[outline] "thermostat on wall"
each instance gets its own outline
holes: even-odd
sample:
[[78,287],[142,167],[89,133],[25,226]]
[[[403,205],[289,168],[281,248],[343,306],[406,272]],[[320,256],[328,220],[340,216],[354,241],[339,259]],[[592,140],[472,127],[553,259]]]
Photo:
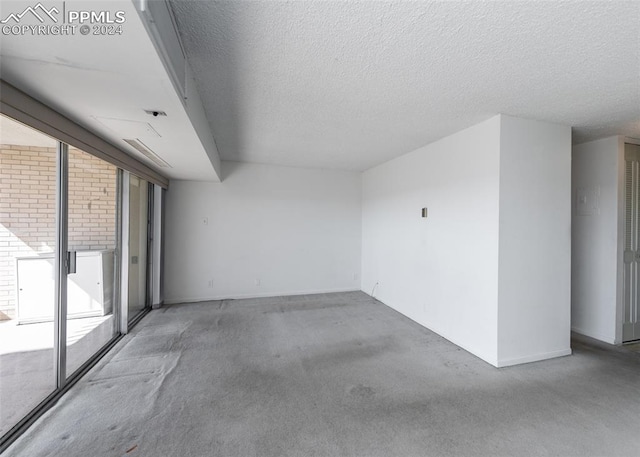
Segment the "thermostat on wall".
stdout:
[[589,187],[584,187],[576,189],[576,197],[575,206],[577,215],[584,216],[596,215],[599,214],[599,204],[600,186],[591,186]]

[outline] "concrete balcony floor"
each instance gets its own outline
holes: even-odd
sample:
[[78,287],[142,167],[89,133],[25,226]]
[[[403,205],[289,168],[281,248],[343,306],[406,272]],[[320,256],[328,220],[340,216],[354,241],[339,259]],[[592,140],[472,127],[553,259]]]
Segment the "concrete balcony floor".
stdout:
[[[0,321],[0,435],[4,434],[16,423],[55,389],[55,375],[53,346],[54,336],[53,322],[30,323],[18,325],[15,320]],[[113,334],[113,315],[71,319],[67,321],[67,374],[71,374],[107,342]]]

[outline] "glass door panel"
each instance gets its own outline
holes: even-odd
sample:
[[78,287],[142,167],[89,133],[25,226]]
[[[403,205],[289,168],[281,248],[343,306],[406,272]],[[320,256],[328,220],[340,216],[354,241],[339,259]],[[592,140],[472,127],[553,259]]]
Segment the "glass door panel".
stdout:
[[57,141],[4,115],[0,115],[0,437],[56,389],[56,367],[54,361],[55,266],[56,233],[56,199]]
[[114,337],[117,331],[116,319],[114,315],[115,295],[115,267],[117,248],[117,167],[75,148],[69,148],[68,199],[68,250],[75,253],[75,273],[70,273],[67,278],[67,340],[66,375],[70,375]]
[[128,320],[135,318],[147,305],[148,280],[147,275],[147,260],[149,208],[149,187],[148,182],[130,174],[129,185],[129,229],[128,302]]

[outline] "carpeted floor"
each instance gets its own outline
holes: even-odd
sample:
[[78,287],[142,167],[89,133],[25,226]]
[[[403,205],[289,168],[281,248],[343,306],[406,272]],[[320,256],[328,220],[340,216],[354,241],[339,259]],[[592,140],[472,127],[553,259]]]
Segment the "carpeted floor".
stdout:
[[215,302],[171,306],[152,312],[101,362],[6,452],[6,456],[181,456],[517,456],[637,456],[640,448],[640,353],[575,338],[572,356],[498,370],[360,292],[349,293]]

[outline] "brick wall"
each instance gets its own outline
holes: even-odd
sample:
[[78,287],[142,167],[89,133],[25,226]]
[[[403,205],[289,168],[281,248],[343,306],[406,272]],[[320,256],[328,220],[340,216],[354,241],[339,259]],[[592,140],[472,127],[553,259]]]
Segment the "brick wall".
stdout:
[[[0,145],[0,320],[16,318],[16,266],[15,257],[27,256],[53,252],[55,243],[56,148],[50,148],[10,145]],[[69,148],[69,250],[96,250],[115,249],[116,199],[116,167],[76,149]]]

